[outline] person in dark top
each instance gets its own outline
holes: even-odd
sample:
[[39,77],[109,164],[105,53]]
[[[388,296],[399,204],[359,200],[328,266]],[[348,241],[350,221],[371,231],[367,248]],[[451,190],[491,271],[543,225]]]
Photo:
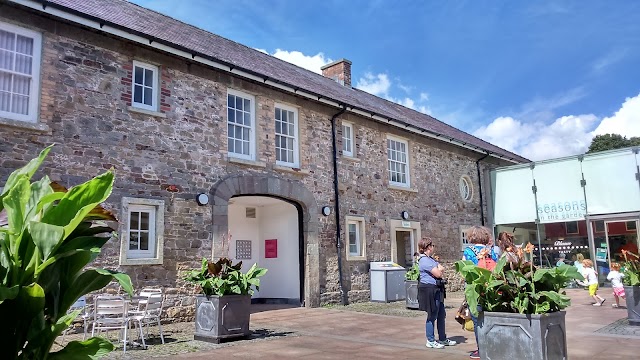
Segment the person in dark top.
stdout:
[[[420,255],[418,262],[420,275],[418,289],[418,295],[419,309],[427,313],[426,326],[427,348],[431,348],[440,349],[446,346],[454,346],[456,342],[447,338],[445,330],[445,318],[446,314],[444,304],[444,286],[443,275],[444,267],[440,264],[432,257],[434,248],[433,242],[427,238],[423,238],[418,243],[418,248]],[[434,326],[437,320],[437,326],[439,341],[435,341]]]

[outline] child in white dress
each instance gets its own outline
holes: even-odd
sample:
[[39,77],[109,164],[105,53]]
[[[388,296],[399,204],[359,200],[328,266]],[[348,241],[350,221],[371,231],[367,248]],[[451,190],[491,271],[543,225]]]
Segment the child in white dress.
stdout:
[[620,297],[626,300],[624,288],[622,283],[622,279],[623,275],[619,272],[620,268],[620,263],[611,263],[611,270],[607,276],[607,280],[611,281],[611,283],[615,300],[615,304],[612,304],[612,307],[616,308],[619,307],[619,299]]

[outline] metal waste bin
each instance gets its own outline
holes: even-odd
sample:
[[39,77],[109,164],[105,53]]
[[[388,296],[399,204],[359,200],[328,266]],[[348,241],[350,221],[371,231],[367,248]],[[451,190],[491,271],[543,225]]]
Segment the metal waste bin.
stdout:
[[404,283],[406,270],[404,267],[392,262],[370,262],[370,286],[371,302],[389,302],[393,301],[404,300],[406,296],[405,287]]

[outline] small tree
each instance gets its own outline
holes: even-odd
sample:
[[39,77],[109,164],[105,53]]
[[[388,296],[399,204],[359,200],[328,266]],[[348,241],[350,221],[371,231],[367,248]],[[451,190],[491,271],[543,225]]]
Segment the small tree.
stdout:
[[104,287],[115,278],[127,292],[132,293],[131,280],[127,275],[103,269],[85,269],[100,253],[101,248],[108,240],[113,228],[96,224],[94,220],[116,220],[113,216],[98,206],[110,196],[114,179],[113,173],[109,171],[65,192],[56,192],[51,186],[50,179],[46,176],[32,183],[31,179],[52,147],[48,147],[24,167],[13,172],[9,177],[0,196],[0,213],[5,213],[6,219],[0,225],[0,295],[0,351],[3,359],[96,359],[112,350],[114,345],[102,338],[92,338],[82,342],[72,341],[58,352],[49,353],[57,337],[76,319],[79,311],[66,314],[80,296]]
[[640,137],[632,137],[628,139],[618,134],[605,134],[603,135],[598,135],[593,138],[588,150],[587,153],[591,153],[622,148],[634,146],[640,146]]

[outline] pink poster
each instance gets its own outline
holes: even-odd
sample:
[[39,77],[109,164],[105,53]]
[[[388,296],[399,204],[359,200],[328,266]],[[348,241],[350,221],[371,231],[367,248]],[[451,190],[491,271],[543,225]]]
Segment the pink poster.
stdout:
[[265,258],[277,258],[277,239],[267,239],[269,240],[265,240]]

